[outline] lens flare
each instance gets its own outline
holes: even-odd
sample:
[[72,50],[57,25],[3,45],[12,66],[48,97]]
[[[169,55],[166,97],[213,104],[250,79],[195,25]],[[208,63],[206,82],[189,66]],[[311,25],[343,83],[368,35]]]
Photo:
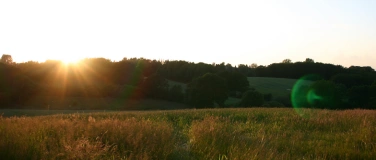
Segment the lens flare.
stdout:
[[314,106],[315,102],[323,100],[323,97],[320,96],[316,94],[315,90],[311,89],[310,91],[309,89],[307,96],[307,100],[310,105],[310,106]]
[[315,90],[311,89],[310,90],[310,86],[314,80],[317,80],[321,78],[320,76],[316,75],[307,75],[305,76],[304,76],[298,80],[297,81],[293,87],[291,93],[291,102],[293,106],[295,111],[302,117],[308,118],[309,116],[308,112],[305,111],[304,108],[309,108],[313,106],[316,102],[316,101],[320,101],[322,98],[317,94]]

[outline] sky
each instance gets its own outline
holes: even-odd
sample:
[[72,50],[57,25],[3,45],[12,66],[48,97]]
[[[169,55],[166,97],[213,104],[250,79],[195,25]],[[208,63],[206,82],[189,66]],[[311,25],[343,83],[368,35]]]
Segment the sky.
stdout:
[[192,62],[219,63],[223,62],[235,65],[255,63],[259,65],[267,65],[289,59],[293,62],[300,61],[310,58],[317,62],[330,63],[347,67],[352,65],[376,67],[376,0],[247,0],[243,1],[233,0],[128,0],[32,0],[1,0],[0,5],[0,54],[11,54],[15,62],[36,61],[42,62],[48,59],[55,59],[67,61],[75,61],[83,58],[94,57],[101,57],[117,61],[123,58],[141,57],[160,60],[184,60]]

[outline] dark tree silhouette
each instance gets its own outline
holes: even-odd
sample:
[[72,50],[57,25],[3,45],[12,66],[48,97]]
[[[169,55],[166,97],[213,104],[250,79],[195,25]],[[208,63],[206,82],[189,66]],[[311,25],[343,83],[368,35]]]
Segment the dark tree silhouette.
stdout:
[[[34,95],[45,96],[70,97],[99,97],[132,98],[143,98],[145,93],[147,98],[167,99],[171,101],[182,102],[184,96],[184,101],[198,107],[211,107],[216,104],[221,106],[228,95],[236,96],[247,90],[249,84],[246,77],[271,77],[299,79],[304,76],[313,74],[320,78],[308,79],[313,81],[322,80],[330,80],[333,84],[327,82],[314,86],[322,89],[316,93],[325,96],[333,89],[336,96],[331,97],[339,101],[340,105],[334,105],[338,108],[371,107],[376,98],[373,93],[376,87],[371,85],[376,82],[376,73],[374,69],[368,66],[352,66],[348,68],[338,65],[315,62],[309,58],[304,61],[292,63],[290,59],[286,59],[279,63],[275,63],[265,66],[240,64],[236,66],[223,62],[219,64],[194,63],[185,61],[155,60],[140,58],[125,58],[120,61],[113,61],[103,58],[88,58],[83,60],[76,66],[63,64],[61,61],[51,60],[44,62],[34,62],[14,63],[10,55],[4,54],[1,59],[0,68],[0,104],[12,104],[21,103]],[[161,91],[158,82],[163,79],[189,84],[185,92],[181,86],[165,87]],[[283,98],[270,96],[265,96],[266,101],[276,100],[288,107],[292,105],[289,96]],[[333,105],[329,105],[322,101],[310,101],[318,107],[323,108],[333,108]],[[207,73],[211,74],[202,76]]]
[[320,108],[337,109],[342,104],[341,100],[342,100],[341,94],[335,84],[336,83],[334,83],[330,81],[323,80],[315,82],[311,85],[307,94],[307,98],[312,107],[316,108]]
[[183,90],[181,85],[174,85],[169,89],[168,96],[168,100],[176,102],[183,102],[184,100],[184,95]]
[[305,58],[307,59],[303,62],[308,63],[314,63],[314,60],[309,58]]
[[164,78],[161,76],[157,74],[154,74],[146,78],[145,79],[142,85],[142,89],[145,94],[146,97],[153,98],[165,99],[167,98],[167,94],[169,87],[168,81]]
[[286,63],[289,64],[293,62],[289,59],[285,59],[281,62],[284,63]]
[[359,108],[376,109],[376,87],[375,85],[369,86],[364,85],[360,86],[355,86],[349,89],[348,92],[349,100],[349,104],[351,108]]
[[215,103],[220,106],[224,106],[224,101],[228,98],[227,91],[227,87],[224,79],[219,76],[215,74],[209,73],[208,73],[200,77],[196,78],[193,81],[187,85],[187,99],[188,103],[198,108],[211,107],[213,107]]
[[261,93],[255,90],[250,90],[244,93],[240,103],[239,106],[244,107],[261,107],[263,105],[264,101],[264,95]]
[[12,63],[13,65],[13,60],[12,56],[7,54],[3,54],[0,60],[2,63],[11,65]]
[[329,79],[335,83],[342,84],[346,86],[348,88],[350,88],[354,86],[367,85],[371,85],[374,79],[374,78],[368,75],[364,74],[345,73],[339,73],[341,74],[336,74]]
[[226,80],[226,83],[229,91],[231,92],[235,92],[237,91],[242,92],[248,89],[249,85],[249,83],[246,76],[244,75],[239,72],[233,72],[225,71],[218,74],[218,75]]

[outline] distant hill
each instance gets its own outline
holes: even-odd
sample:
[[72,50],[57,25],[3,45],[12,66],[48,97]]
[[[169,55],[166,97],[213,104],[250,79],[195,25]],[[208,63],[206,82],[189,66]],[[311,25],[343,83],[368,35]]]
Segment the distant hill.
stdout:
[[[343,107],[333,106],[340,108],[351,108],[363,106],[370,108],[376,104],[376,71],[368,66],[352,66],[348,68],[339,65],[320,63],[308,58],[303,62],[292,63],[288,58],[281,63],[274,63],[266,66],[248,65],[241,64],[234,66],[225,63],[217,64],[196,63],[184,61],[152,60],[141,58],[125,58],[120,61],[113,61],[103,58],[87,58],[76,64],[68,65],[56,60],[49,60],[42,63],[29,61],[24,63],[0,63],[0,108],[25,106],[37,96],[54,96],[64,98],[81,97],[90,98],[141,99],[156,99],[189,104],[193,106],[202,104],[210,107],[216,104],[208,104],[216,101],[220,105],[231,106],[240,100],[241,96],[238,91],[245,91],[248,86],[264,94],[271,94],[265,96],[266,103],[279,102],[288,107],[292,106],[289,95],[293,87],[300,77],[308,75],[317,75],[304,82],[309,85],[316,80],[324,80],[317,86],[326,85],[320,88],[333,90]],[[211,83],[217,80],[222,81],[217,77],[203,81],[198,81],[203,77],[209,78],[206,74],[216,74],[226,80],[231,97],[226,100],[226,94],[214,96],[225,88],[222,83]],[[198,89],[188,93],[184,93],[190,81]],[[166,89],[164,79],[169,79],[170,89]],[[78,99],[72,106],[80,107]],[[214,101],[213,96],[221,100]],[[193,95],[201,95],[194,98]],[[177,85],[182,87],[173,87]]]

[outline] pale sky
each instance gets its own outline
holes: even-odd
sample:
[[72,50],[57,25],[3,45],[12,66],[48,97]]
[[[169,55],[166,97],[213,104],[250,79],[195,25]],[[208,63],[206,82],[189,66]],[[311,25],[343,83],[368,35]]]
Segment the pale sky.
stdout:
[[142,57],[150,59],[173,60],[184,60],[194,62],[217,63],[226,62],[234,65],[256,63],[260,65],[266,65],[289,58],[294,62],[311,58],[318,62],[338,64],[348,67],[352,65],[371,66],[376,69],[376,0],[270,0],[248,0],[242,1],[230,0],[226,1],[220,0],[172,0],[168,1],[164,0],[66,0],[0,0],[0,54],[11,54],[15,62],[34,61],[44,61],[48,59],[75,60],[87,57],[102,57],[117,61],[125,57]]

